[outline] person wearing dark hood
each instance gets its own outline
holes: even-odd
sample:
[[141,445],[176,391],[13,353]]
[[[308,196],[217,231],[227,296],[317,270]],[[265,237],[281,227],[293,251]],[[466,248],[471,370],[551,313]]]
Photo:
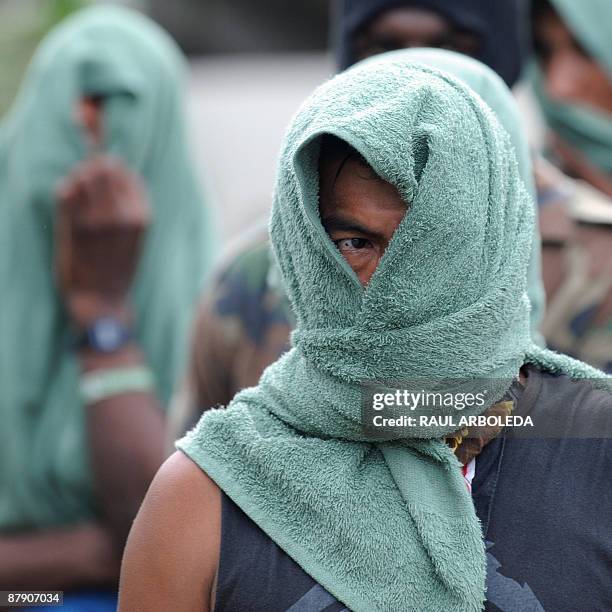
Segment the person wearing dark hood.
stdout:
[[[203,411],[214,406],[227,404],[239,389],[256,384],[265,367],[288,349],[290,332],[295,322],[276,269],[272,264],[267,235],[264,229],[256,241],[251,240],[223,269],[201,303],[196,321],[188,373],[171,411],[171,436],[173,440],[196,422]],[[333,21],[337,66],[342,69],[365,57],[391,50],[409,47],[437,47],[472,56],[492,68],[510,87],[517,81],[523,65],[524,52],[521,4],[518,0],[431,0],[427,1],[367,0],[343,0],[334,5]],[[532,304],[531,319],[534,338],[542,344],[539,328],[544,308],[544,297],[540,278],[539,241],[536,231],[529,270],[529,296]],[[529,188],[533,183],[526,145],[516,145],[522,150],[518,153],[523,159],[523,178]],[[514,124],[505,126],[509,132],[516,132],[519,141],[523,140]],[[487,100],[487,90],[476,90]]]
[[191,312],[212,256],[209,213],[198,184],[187,145],[182,93],[185,61],[177,46],[159,27],[138,12],[119,7],[98,6],[76,13],[49,33],[36,52],[13,107],[0,126],[0,486],[0,583],[3,589],[53,589],[66,591],[65,609],[86,609],[90,598],[114,610],[121,552],[130,526],[152,478],[164,458],[164,412],[182,367]]
[[[612,462],[612,397],[607,376],[586,364],[536,346],[531,339],[527,271],[535,215],[533,199],[525,188],[510,138],[488,106],[458,77],[414,60],[414,52],[403,50],[363,61],[318,88],[301,106],[285,135],[280,155],[270,223],[271,245],[297,321],[290,351],[266,369],[257,386],[239,392],[227,408],[207,411],[156,476],[130,533],[122,568],[119,611],[312,612],[477,612],[483,610],[536,611],[608,610],[612,604],[612,520],[609,479]],[[530,417],[538,438],[523,439],[517,427],[501,432],[504,422]],[[455,424],[472,419],[488,424],[476,436],[471,424],[458,431]],[[479,389],[479,401],[464,404],[466,388]],[[421,394],[400,409],[408,387]]]
[[524,31],[520,0],[505,0],[493,2],[485,0],[341,0],[336,5],[335,29],[337,60],[340,68],[345,69],[361,59],[383,52],[405,48],[424,47],[449,49],[475,58],[492,68],[512,88],[521,74],[525,57]]
[[538,173],[541,208],[544,277],[549,305],[543,325],[543,330],[551,346],[580,358],[612,373],[612,55],[610,43],[612,36],[612,5],[606,0],[534,0],[532,5],[533,37],[537,66],[532,72],[532,80],[548,129],[547,156],[566,176],[548,166],[548,171]]

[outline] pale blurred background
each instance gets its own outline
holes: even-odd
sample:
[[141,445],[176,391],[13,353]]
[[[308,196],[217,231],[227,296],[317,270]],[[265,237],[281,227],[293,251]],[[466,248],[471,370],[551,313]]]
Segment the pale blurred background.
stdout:
[[[256,0],[126,0],[118,3],[131,5],[149,14],[173,35],[190,59],[191,71],[187,94],[187,106],[192,129],[191,140],[200,173],[213,197],[223,245],[228,246],[243,231],[264,222],[270,205],[279,146],[286,126],[299,105],[315,87],[333,74],[335,65],[330,49],[332,36],[329,30],[330,0]],[[69,13],[88,4],[110,0],[0,0],[0,109],[0,116],[8,108],[33,50],[46,31]],[[518,98],[526,119],[529,133],[536,145],[541,139],[541,124],[528,94],[519,87]]]
[[[172,33],[190,58],[191,72],[187,95],[188,112],[192,127],[191,138],[200,172],[213,195],[223,243],[228,244],[241,232],[263,221],[270,204],[279,145],[286,126],[301,102],[313,88],[332,74],[335,65],[328,52],[328,0],[304,0],[290,3],[280,0],[149,0],[125,2],[146,12]],[[85,0],[0,0],[0,115],[8,108],[33,50],[46,31],[70,12],[91,3]]]

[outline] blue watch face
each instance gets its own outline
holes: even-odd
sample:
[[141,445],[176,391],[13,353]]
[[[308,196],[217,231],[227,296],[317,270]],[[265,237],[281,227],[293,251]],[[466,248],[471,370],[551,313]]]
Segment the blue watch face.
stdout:
[[88,331],[88,337],[90,345],[95,349],[104,352],[113,352],[122,346],[130,337],[129,331],[117,320],[111,317],[104,317],[95,321]]

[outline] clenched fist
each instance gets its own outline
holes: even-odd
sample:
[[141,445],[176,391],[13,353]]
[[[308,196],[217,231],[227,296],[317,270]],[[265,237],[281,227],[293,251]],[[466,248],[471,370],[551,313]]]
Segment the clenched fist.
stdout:
[[58,211],[56,225],[56,246],[55,263],[60,292],[74,324],[81,328],[86,327],[101,316],[113,316],[126,321],[131,317],[127,296],[139,261],[143,239],[151,218],[150,207],[141,180],[119,160],[107,155],[98,155],[78,165],[62,183],[58,191]]

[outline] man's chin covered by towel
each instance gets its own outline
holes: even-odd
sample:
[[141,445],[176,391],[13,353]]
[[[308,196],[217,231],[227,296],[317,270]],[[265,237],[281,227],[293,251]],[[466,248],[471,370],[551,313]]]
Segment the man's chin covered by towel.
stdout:
[[[132,530],[123,559],[120,611],[375,611],[599,610],[612,609],[612,519],[610,490],[612,403],[606,376],[583,363],[538,347],[531,337],[527,273],[534,228],[534,203],[521,178],[510,138],[483,100],[451,74],[415,61],[410,53],[399,51],[362,62],[318,88],[302,105],[288,130],[281,152],[270,229],[272,246],[296,319],[291,350],[264,371],[258,385],[240,392],[226,408],[207,411],[157,475]],[[481,400],[462,407],[462,417],[485,417],[485,426],[456,426],[454,405],[435,404],[436,421],[379,429],[369,421],[368,388],[390,389],[400,383],[426,394],[435,387],[451,394],[478,385]],[[538,428],[538,437],[505,426],[509,417],[528,417]],[[411,411],[415,418],[433,409],[422,402]]]

